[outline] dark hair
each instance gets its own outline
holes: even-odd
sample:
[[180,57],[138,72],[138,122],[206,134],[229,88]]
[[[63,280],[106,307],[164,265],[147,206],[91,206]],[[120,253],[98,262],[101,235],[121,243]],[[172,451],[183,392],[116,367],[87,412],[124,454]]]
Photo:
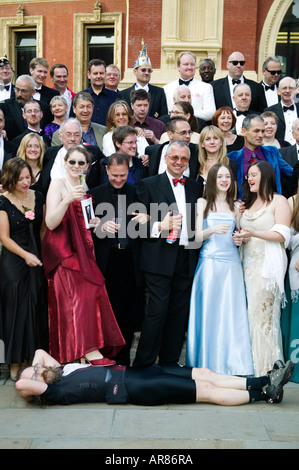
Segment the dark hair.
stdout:
[[[265,161],[258,161],[260,162],[255,162],[250,165],[247,171],[247,176],[250,169],[255,166],[259,169],[261,173],[261,177],[259,189],[258,194],[263,201],[271,202],[274,195],[277,191],[276,179],[274,170],[272,166],[269,162]],[[250,208],[253,204],[257,198],[257,193],[251,193],[247,178],[242,185],[244,189],[243,198],[246,208]]]
[[130,94],[130,103],[133,104],[138,100],[148,100],[150,103],[150,93],[147,92],[143,89],[138,89],[136,90],[132,90]]
[[88,101],[90,101],[93,105],[94,107],[94,102],[93,98],[91,94],[87,92],[82,92],[84,91],[80,92],[79,92],[74,96],[73,101],[73,107],[75,107],[76,108],[78,100],[80,99]]
[[188,120],[189,123],[193,132],[198,132],[199,130],[199,125],[198,120],[194,114],[194,110],[192,105],[189,102],[185,101],[178,101],[174,103],[174,105],[179,106],[183,111],[185,115],[188,114],[190,114],[190,118]]
[[116,142],[122,144],[125,139],[128,135],[133,135],[131,134],[138,135],[138,133],[137,129],[131,126],[120,126],[114,130],[112,134],[112,138],[114,145],[117,151]]
[[77,151],[84,155],[86,160],[86,162],[90,164],[92,160],[91,154],[89,152],[83,145],[78,145],[80,146],[75,146],[68,149],[64,158],[65,161],[67,161],[70,156],[76,151]]
[[125,164],[129,169],[129,159],[127,155],[118,153],[114,153],[109,156],[107,163],[107,168],[109,169],[112,164],[120,165]]
[[91,66],[96,66],[103,65],[105,68],[106,70],[106,62],[104,60],[100,59],[92,59],[88,64],[87,69],[89,73],[91,71]]
[[176,124],[177,122],[182,121],[189,123],[186,117],[182,116],[175,116],[177,117],[170,118],[166,126],[167,127],[167,131],[174,132],[175,132]]
[[52,77],[53,79],[54,74],[54,70],[57,68],[62,68],[66,69],[68,75],[68,67],[67,69],[66,65],[59,63],[55,63],[57,64],[52,65],[50,69],[50,77]]
[[133,124],[133,118],[131,109],[127,102],[124,100],[118,100],[113,103],[110,106],[107,114],[106,123],[107,132],[111,131],[111,130],[115,129],[115,125],[113,121],[117,107],[122,106],[124,107],[128,116],[128,125],[132,126]]
[[230,173],[231,183],[226,196],[226,201],[229,206],[231,211],[234,212],[235,187],[235,182],[232,170],[229,166],[223,163],[217,163],[211,167],[208,173],[207,179],[205,187],[205,191],[204,198],[206,199],[207,203],[204,213],[205,218],[209,212],[215,210],[215,203],[217,195],[217,175],[220,168],[223,167],[227,169]]
[[22,159],[18,157],[15,157],[8,160],[3,167],[1,174],[1,183],[4,190],[11,193],[14,191],[20,175],[23,169],[27,168],[30,174],[31,180],[32,185],[35,181],[31,167],[27,162]]
[[232,124],[231,128],[234,128],[236,123],[236,118],[233,112],[232,108],[231,108],[228,106],[224,106],[222,107],[217,109],[212,118],[212,125],[219,127],[218,124],[218,120],[220,116],[223,112],[226,112],[230,114],[232,118]]

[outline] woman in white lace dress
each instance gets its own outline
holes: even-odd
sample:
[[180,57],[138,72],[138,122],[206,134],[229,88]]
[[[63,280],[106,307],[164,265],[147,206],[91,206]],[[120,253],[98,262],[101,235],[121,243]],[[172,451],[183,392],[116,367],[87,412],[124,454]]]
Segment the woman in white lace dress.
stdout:
[[279,358],[283,360],[283,354],[280,325],[281,303],[284,297],[284,278],[287,266],[287,258],[285,250],[290,238],[290,232],[291,212],[286,198],[276,193],[276,184],[274,170],[268,162],[260,161],[254,163],[249,167],[244,185],[244,193],[245,209],[240,222],[241,230],[236,237],[242,238],[243,242],[241,250],[248,306],[248,311],[255,375],[263,374],[270,370],[274,361]]

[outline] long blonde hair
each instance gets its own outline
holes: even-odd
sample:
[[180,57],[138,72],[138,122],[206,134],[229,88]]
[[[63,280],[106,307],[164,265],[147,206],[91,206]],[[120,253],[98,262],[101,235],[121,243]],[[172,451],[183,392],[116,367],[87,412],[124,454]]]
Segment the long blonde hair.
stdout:
[[42,138],[39,134],[32,132],[28,134],[27,134],[22,138],[21,142],[17,151],[17,156],[25,161],[27,161],[26,156],[26,148],[31,139],[35,137],[38,140],[40,148],[40,155],[38,159],[38,163],[37,164],[39,169],[42,170],[44,154],[45,154],[46,147],[44,142]]
[[222,146],[219,150],[218,157],[218,163],[222,163],[228,166],[229,162],[227,155],[226,143],[223,135],[220,129],[215,126],[211,125],[204,128],[200,134],[198,147],[199,146],[198,160],[200,165],[200,171],[202,174],[207,158],[206,149],[202,147],[202,143],[208,134],[211,133],[220,138],[222,142]]

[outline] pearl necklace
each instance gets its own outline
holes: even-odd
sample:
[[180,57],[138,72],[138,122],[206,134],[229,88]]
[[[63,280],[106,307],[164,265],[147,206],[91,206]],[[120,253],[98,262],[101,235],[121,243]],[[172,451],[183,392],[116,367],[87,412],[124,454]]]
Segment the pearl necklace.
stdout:
[[27,191],[26,196],[24,199],[20,199],[15,196],[14,194],[10,193],[9,194],[17,201],[21,204],[23,204],[23,202],[29,199],[30,195],[29,191]]

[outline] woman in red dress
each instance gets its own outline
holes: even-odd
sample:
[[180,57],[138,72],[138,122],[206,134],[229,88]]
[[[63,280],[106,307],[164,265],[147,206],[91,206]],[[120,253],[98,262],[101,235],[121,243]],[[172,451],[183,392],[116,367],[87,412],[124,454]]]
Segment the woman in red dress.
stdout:
[[84,218],[80,201],[84,198],[84,186],[78,183],[80,174],[87,169],[91,159],[87,150],[82,145],[68,150],[65,157],[66,176],[62,178],[52,180],[47,194],[46,211],[46,224],[48,229],[42,243],[42,257],[48,282],[49,312],[49,353],[62,363],[70,362],[84,358],[93,365],[109,366],[115,363],[111,358],[115,357],[125,343],[115,318],[110,304],[105,285],[105,280],[96,263],[91,231],[85,227]]

